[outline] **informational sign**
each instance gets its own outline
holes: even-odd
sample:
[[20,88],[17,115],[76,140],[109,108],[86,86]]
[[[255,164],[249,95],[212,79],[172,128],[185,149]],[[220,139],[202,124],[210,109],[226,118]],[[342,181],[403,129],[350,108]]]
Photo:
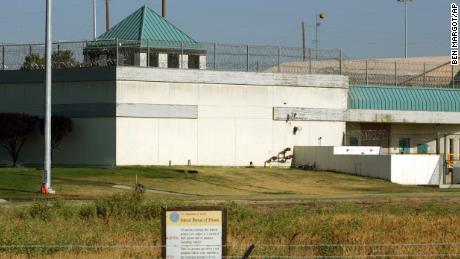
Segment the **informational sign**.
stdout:
[[226,255],[226,210],[222,208],[210,207],[180,207],[176,208],[168,208],[162,210],[162,222],[163,258],[169,259],[190,258],[221,258]]
[[341,146],[339,147],[334,147],[334,155],[379,155],[380,153],[380,147],[376,146]]

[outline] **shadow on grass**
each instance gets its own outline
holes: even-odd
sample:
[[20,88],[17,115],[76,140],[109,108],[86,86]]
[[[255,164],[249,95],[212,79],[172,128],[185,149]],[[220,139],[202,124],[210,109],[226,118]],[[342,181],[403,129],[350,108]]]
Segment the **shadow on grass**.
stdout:
[[30,193],[34,194],[39,193],[39,191],[23,190],[19,189],[7,188],[0,188],[0,191],[9,191],[13,192],[26,193]]

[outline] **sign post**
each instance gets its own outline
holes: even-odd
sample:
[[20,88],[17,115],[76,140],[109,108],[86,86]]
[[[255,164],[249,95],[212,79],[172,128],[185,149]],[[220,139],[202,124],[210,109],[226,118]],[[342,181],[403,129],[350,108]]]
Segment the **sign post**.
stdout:
[[225,208],[215,207],[177,207],[173,208],[162,208],[162,258],[166,259],[187,258],[223,258],[226,254],[227,217]]

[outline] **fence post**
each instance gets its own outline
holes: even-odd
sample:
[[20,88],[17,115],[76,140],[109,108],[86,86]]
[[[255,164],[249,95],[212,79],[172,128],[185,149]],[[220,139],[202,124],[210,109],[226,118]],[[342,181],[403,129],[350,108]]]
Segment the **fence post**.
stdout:
[[369,81],[368,66],[368,59],[366,59],[365,62],[365,75],[366,85],[369,85]]
[[342,49],[339,49],[339,74],[342,75],[342,64],[343,58],[342,53],[343,55],[342,50]]
[[312,50],[313,49],[309,48],[309,73],[312,73]]
[[394,75],[394,85],[397,86],[397,61],[395,61],[394,66],[395,71],[393,72],[395,72]]
[[253,245],[252,243],[248,248],[244,255],[243,255],[242,259],[248,259],[253,251],[255,247],[254,243]]
[[5,45],[2,44],[2,70],[5,70]]
[[217,45],[216,43],[212,44],[214,45],[213,48],[214,46],[213,51],[213,62],[214,70],[217,70],[216,57],[216,52],[217,54],[216,49]]
[[119,62],[119,41],[117,37],[116,39],[116,66],[118,66]]
[[426,86],[426,63],[424,63],[423,66],[423,86]]
[[[85,55],[84,56],[84,65],[83,65],[84,67],[91,66],[93,66],[88,64],[90,60],[89,55],[89,54]],[[88,47],[88,42],[89,41],[85,40],[83,49],[87,49]]]
[[149,44],[149,40],[147,40],[147,67],[150,67],[150,53]]
[[446,183],[446,179],[447,175],[446,174],[448,173],[448,169],[447,160],[449,159],[448,152],[449,154],[447,147],[447,135],[448,134],[444,133],[444,160],[445,168],[443,176],[442,183],[444,184]]
[[246,48],[247,48],[246,51],[246,62],[247,72],[249,72],[249,45],[247,45]]
[[280,51],[281,51],[279,46],[278,45],[277,52],[277,62],[278,66],[277,70],[278,68],[278,73],[282,72],[281,71],[280,64]]
[[184,67],[183,57],[184,55],[184,48],[182,40],[180,43],[181,50],[180,63],[180,64],[179,68],[183,69]]

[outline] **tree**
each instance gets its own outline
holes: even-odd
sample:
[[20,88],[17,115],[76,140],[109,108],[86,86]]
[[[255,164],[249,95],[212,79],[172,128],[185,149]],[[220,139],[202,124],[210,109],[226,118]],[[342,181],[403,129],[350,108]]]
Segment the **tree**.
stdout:
[[21,113],[0,113],[0,142],[2,146],[6,149],[11,157],[13,166],[16,166],[19,156],[19,154],[27,138],[33,131],[37,122],[37,117]]
[[[53,52],[52,57],[52,64],[53,68],[68,68],[77,67],[81,64],[74,59],[72,50],[61,50]],[[33,53],[25,57],[25,61],[21,67],[21,70],[36,70],[45,69],[45,58],[36,53]]]
[[[73,131],[73,123],[71,119],[71,118],[64,116],[59,116],[55,115],[57,116],[52,116],[51,127],[51,148],[52,152],[59,149],[59,147],[61,143],[64,138],[65,137]],[[41,134],[44,135],[44,119],[40,119],[39,127],[40,129]]]
[[72,51],[70,50],[63,50],[61,51],[53,52],[52,57],[53,68],[68,68],[77,67],[79,66],[79,62],[77,62],[73,56],[74,55]]
[[20,69],[23,70],[35,70],[44,69],[45,67],[45,62],[44,58],[40,57],[40,55],[35,53],[33,53],[25,57],[25,60],[23,64]]

